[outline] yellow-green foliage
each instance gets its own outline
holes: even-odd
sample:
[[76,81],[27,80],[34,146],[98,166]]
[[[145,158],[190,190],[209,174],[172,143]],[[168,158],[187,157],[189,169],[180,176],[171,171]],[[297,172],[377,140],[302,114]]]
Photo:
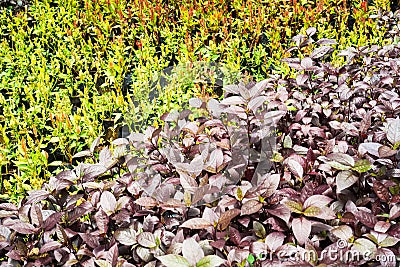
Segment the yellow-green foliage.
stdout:
[[[48,165],[71,164],[73,154],[87,147],[96,136],[104,131],[102,119],[115,119],[122,113],[131,112],[134,119],[141,109],[146,113],[161,114],[171,108],[177,108],[194,94],[201,93],[191,83],[189,87],[176,86],[172,91],[160,95],[155,108],[146,104],[148,83],[153,74],[173,64],[200,61],[223,63],[234,72],[247,72],[258,80],[263,78],[269,66],[282,73],[289,72],[279,60],[286,55],[285,51],[290,45],[290,39],[310,26],[316,26],[318,37],[334,38],[339,42],[338,49],[352,45],[383,44],[383,32],[375,30],[375,23],[368,17],[379,9],[388,9],[389,0],[375,0],[375,6],[367,6],[364,1],[326,0],[313,1],[303,0],[248,1],[230,0],[199,1],[123,0],[88,0],[82,1],[32,0],[29,9],[14,13],[5,9],[0,12],[0,134],[0,166],[2,175],[1,196],[17,200],[28,190],[39,187],[50,175]],[[132,84],[128,91],[123,88],[124,78],[129,72],[132,76]],[[81,103],[72,110],[70,96],[79,98]],[[354,26],[349,30],[348,21],[350,14],[354,19]],[[132,99],[136,100],[136,107],[132,107]]]

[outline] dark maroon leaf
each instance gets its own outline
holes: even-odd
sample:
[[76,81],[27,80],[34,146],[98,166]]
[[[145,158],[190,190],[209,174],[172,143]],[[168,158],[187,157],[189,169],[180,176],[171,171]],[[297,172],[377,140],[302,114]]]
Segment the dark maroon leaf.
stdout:
[[382,201],[388,202],[390,198],[390,194],[388,189],[380,182],[378,181],[374,181],[373,185],[373,189],[374,191],[377,195]]
[[241,236],[239,231],[235,228],[233,227],[229,227],[229,233],[230,239],[235,245],[239,245],[241,240]]
[[108,228],[109,218],[105,212],[101,209],[97,211],[94,217],[96,221],[96,224],[101,234],[103,234],[107,233]]
[[366,212],[362,210],[357,210],[359,211],[352,213],[354,214],[356,219],[358,220],[363,224],[371,228],[375,228],[374,227],[378,220],[377,219],[373,214]]
[[79,233],[79,235],[82,239],[86,245],[87,245],[91,248],[96,248],[100,245],[98,237],[88,233]]

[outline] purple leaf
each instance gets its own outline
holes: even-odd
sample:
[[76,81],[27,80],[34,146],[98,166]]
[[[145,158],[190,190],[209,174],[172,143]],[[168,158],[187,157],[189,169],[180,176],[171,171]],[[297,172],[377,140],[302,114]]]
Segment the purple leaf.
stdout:
[[110,161],[112,161],[112,154],[108,147],[106,147],[102,149],[99,154],[99,163],[105,166],[109,164]]
[[333,45],[338,43],[335,40],[326,38],[322,38],[320,39],[315,43],[318,45]]
[[237,229],[233,227],[229,227],[229,235],[230,239],[235,245],[239,245],[241,241],[241,237],[240,233]]
[[193,229],[204,229],[208,227],[213,226],[210,222],[202,218],[193,218],[184,222],[181,226],[181,227]]
[[242,212],[238,209],[232,209],[223,213],[220,217],[218,221],[218,229],[222,231],[226,229],[229,225],[232,219],[233,219],[241,213]]
[[211,152],[208,162],[206,164],[206,170],[212,173],[217,173],[221,171],[222,170],[221,168],[225,165],[223,164],[224,160],[223,152],[219,147]]
[[311,70],[313,67],[313,62],[311,58],[310,57],[306,57],[302,59],[301,62],[301,67],[305,69],[306,70]]
[[10,228],[14,230],[19,233],[24,234],[31,234],[35,233],[38,229],[36,228],[32,225],[28,223],[21,222],[17,222],[13,224],[8,228]]
[[332,199],[324,195],[314,195],[307,198],[307,199],[303,204],[303,208],[307,208],[311,206],[322,207],[323,207],[329,204],[332,200]]
[[100,204],[103,209],[107,215],[110,215],[114,213],[116,209],[117,205],[117,202],[114,196],[111,192],[107,191],[104,191],[101,196],[100,200]]
[[44,228],[46,232],[47,231],[51,230],[56,224],[60,222],[60,220],[64,213],[60,212],[58,212],[51,214],[44,222],[42,228]]
[[291,172],[297,177],[301,179],[303,178],[303,175],[304,171],[302,166],[298,161],[291,157],[289,158],[287,158],[284,162],[288,167]]
[[384,248],[380,248],[377,252],[377,257],[375,258],[379,258],[381,266],[386,267],[396,267],[396,255],[390,249]]
[[86,245],[93,249],[99,247],[100,244],[99,241],[98,237],[94,235],[87,233],[79,233],[79,235],[82,239]]
[[347,225],[339,225],[341,226],[334,227],[331,231],[332,234],[338,238],[343,240],[348,241],[352,236],[353,238],[353,231],[351,227]]
[[106,260],[111,263],[112,267],[113,267],[117,266],[119,254],[118,249],[118,245],[115,243],[109,250],[107,253],[107,255]]
[[229,106],[232,105],[241,105],[245,104],[245,101],[242,97],[238,96],[232,96],[227,98],[226,98],[221,101],[220,104]]
[[333,51],[333,50],[334,49],[329,46],[322,46],[317,48],[312,52],[310,56],[312,59],[316,59],[322,57],[326,54]]
[[299,244],[302,245],[306,243],[311,232],[311,222],[305,218],[303,217],[299,217],[301,218],[294,218],[292,222],[292,228],[294,235],[296,238]]
[[307,36],[310,37],[314,35],[316,33],[317,29],[315,27],[311,27],[307,29],[306,32]]
[[392,150],[390,147],[386,146],[381,146],[380,148],[379,146],[378,153],[380,158],[383,158],[390,157],[396,154],[397,152],[396,150]]
[[241,208],[241,215],[248,215],[253,214],[257,212],[262,208],[263,204],[261,203],[257,200],[252,199],[244,203]]
[[192,204],[195,204],[200,201],[207,195],[216,193],[220,191],[218,188],[219,187],[212,186],[208,184],[209,185],[205,185],[195,190],[195,191],[192,198]]
[[362,210],[358,210],[357,212],[353,212],[353,213],[355,216],[355,218],[365,225],[371,228],[375,228],[374,227],[378,220],[377,217],[370,213]]
[[70,170],[63,170],[65,171],[61,171],[56,177],[57,179],[62,180],[68,180],[74,182],[77,178],[77,177],[74,171]]
[[265,96],[260,96],[256,97],[251,100],[250,101],[247,106],[249,110],[250,110],[255,113],[258,108],[263,105],[263,104],[267,99],[267,97]]
[[47,198],[47,197],[51,194],[45,190],[36,190],[28,192],[29,196],[27,198],[26,205],[28,205],[34,202],[38,202]]
[[37,226],[40,227],[43,225],[43,217],[41,209],[38,205],[34,204],[31,207],[30,212],[31,220],[32,224]]
[[192,107],[196,108],[200,108],[202,106],[203,102],[200,98],[191,98],[190,100],[189,98],[189,103]]
[[85,168],[84,172],[83,181],[88,181],[94,179],[92,178],[96,178],[107,171],[107,168],[104,166],[100,164],[93,164],[86,168]]
[[388,202],[390,198],[390,194],[388,189],[382,183],[378,181],[374,181],[373,184],[373,189],[376,194],[380,200],[381,199],[383,201]]
[[296,82],[298,86],[303,86],[308,79],[310,77],[306,74],[298,74],[296,78]]
[[94,217],[96,221],[97,228],[98,228],[100,233],[103,234],[107,233],[108,228],[109,218],[105,212],[101,209],[99,209],[96,213]]
[[275,251],[283,244],[285,237],[286,236],[282,233],[278,232],[272,232],[265,238],[265,242],[268,247],[270,251]]
[[343,165],[348,166],[354,166],[355,162],[353,158],[350,156],[346,154],[342,153],[332,153],[327,156],[327,157],[333,161],[334,161]]
[[158,203],[154,198],[150,197],[141,197],[135,201],[135,203],[141,206],[147,207],[150,208],[154,207],[158,205]]

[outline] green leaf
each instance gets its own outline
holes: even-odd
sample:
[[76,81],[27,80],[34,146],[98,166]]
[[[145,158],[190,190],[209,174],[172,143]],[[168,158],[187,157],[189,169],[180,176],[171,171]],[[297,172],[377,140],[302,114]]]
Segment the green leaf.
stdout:
[[313,206],[308,207],[303,213],[306,217],[307,216],[311,217],[319,215],[321,213],[321,209],[319,207]]
[[190,267],[190,265],[188,261],[183,257],[179,255],[173,254],[169,254],[167,255],[155,257],[162,262],[161,263],[168,267]]
[[292,212],[293,212],[301,214],[303,213],[302,210],[303,208],[301,203],[289,200],[284,203]]
[[387,237],[382,241],[379,244],[380,247],[391,247],[396,245],[399,241],[400,240],[394,237],[389,236]]
[[215,255],[208,255],[201,259],[196,265],[196,267],[217,267],[223,264],[226,261],[221,258]]
[[253,229],[257,237],[258,236],[260,238],[265,238],[266,236],[266,231],[263,225],[257,221],[254,221],[253,224]]
[[283,144],[284,148],[292,148],[292,141],[291,137],[287,135],[288,136],[285,136]]
[[253,264],[255,262],[255,258],[253,254],[249,254],[248,259],[247,257],[247,261],[251,264]]
[[352,170],[356,171],[360,173],[366,172],[372,168],[372,166],[368,159],[365,159],[357,161],[352,169]]
[[104,260],[102,260],[98,259],[100,260],[95,260],[95,263],[100,267],[112,267],[112,264]]
[[377,254],[375,253],[377,252],[376,245],[371,241],[367,239],[363,238],[358,238],[353,244],[353,248],[363,254],[366,253],[372,253],[368,256],[371,257],[372,257]]
[[345,165],[335,161],[331,161],[327,163],[333,168],[337,170],[344,170],[342,171],[350,170],[351,168],[351,166]]

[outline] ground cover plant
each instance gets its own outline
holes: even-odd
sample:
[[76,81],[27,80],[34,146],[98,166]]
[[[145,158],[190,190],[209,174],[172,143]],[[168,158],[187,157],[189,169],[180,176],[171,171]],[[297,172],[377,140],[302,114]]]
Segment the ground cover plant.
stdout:
[[[0,1],[0,88],[0,170],[1,176],[0,191],[2,199],[11,199],[16,203],[31,189],[40,187],[52,174],[67,168],[72,168],[75,153],[89,148],[92,141],[102,133],[106,136],[105,145],[118,135],[124,113],[139,114],[134,120],[144,121],[143,125],[151,124],[151,120],[147,121],[149,114],[156,117],[203,92],[193,84],[178,85],[170,94],[160,94],[156,108],[150,108],[148,101],[149,82],[153,76],[168,67],[194,62],[217,62],[238,74],[246,72],[258,81],[266,78],[267,73],[274,71],[286,74],[291,70],[280,62],[294,35],[316,24],[318,37],[332,38],[338,41],[338,51],[350,45],[385,44],[390,40],[385,35],[387,22],[381,19],[383,28],[376,29],[377,20],[369,17],[373,14],[378,14],[378,10],[389,10],[391,4],[386,0],[364,1],[285,1],[190,1],[183,4],[179,1],[128,1],[122,0],[76,1],[38,0],[26,1]],[[334,52],[331,56],[335,67],[344,62]]]
[[[114,140],[107,146],[102,145],[100,136],[88,148],[75,155],[81,163],[72,170],[66,170],[53,177],[39,190],[33,191],[17,205],[10,202],[1,203],[0,252],[4,256],[1,266],[49,266],[53,264],[68,266],[360,266],[395,266],[399,253],[400,223],[399,145],[400,141],[399,95],[400,73],[399,63],[400,44],[351,48],[338,52],[347,62],[336,68],[328,59],[336,44],[336,40],[316,38],[316,28],[308,28],[305,34],[293,37],[292,57],[283,60],[296,71],[295,77],[271,75],[265,80],[226,86],[223,99],[190,99],[191,110],[166,113],[160,118],[166,123],[158,128],[150,126],[143,132],[133,132],[128,137]],[[311,41],[315,44],[313,50],[306,52]],[[273,144],[265,129],[275,137]],[[235,153],[235,147],[245,152]],[[332,257],[329,251],[337,251]]]

